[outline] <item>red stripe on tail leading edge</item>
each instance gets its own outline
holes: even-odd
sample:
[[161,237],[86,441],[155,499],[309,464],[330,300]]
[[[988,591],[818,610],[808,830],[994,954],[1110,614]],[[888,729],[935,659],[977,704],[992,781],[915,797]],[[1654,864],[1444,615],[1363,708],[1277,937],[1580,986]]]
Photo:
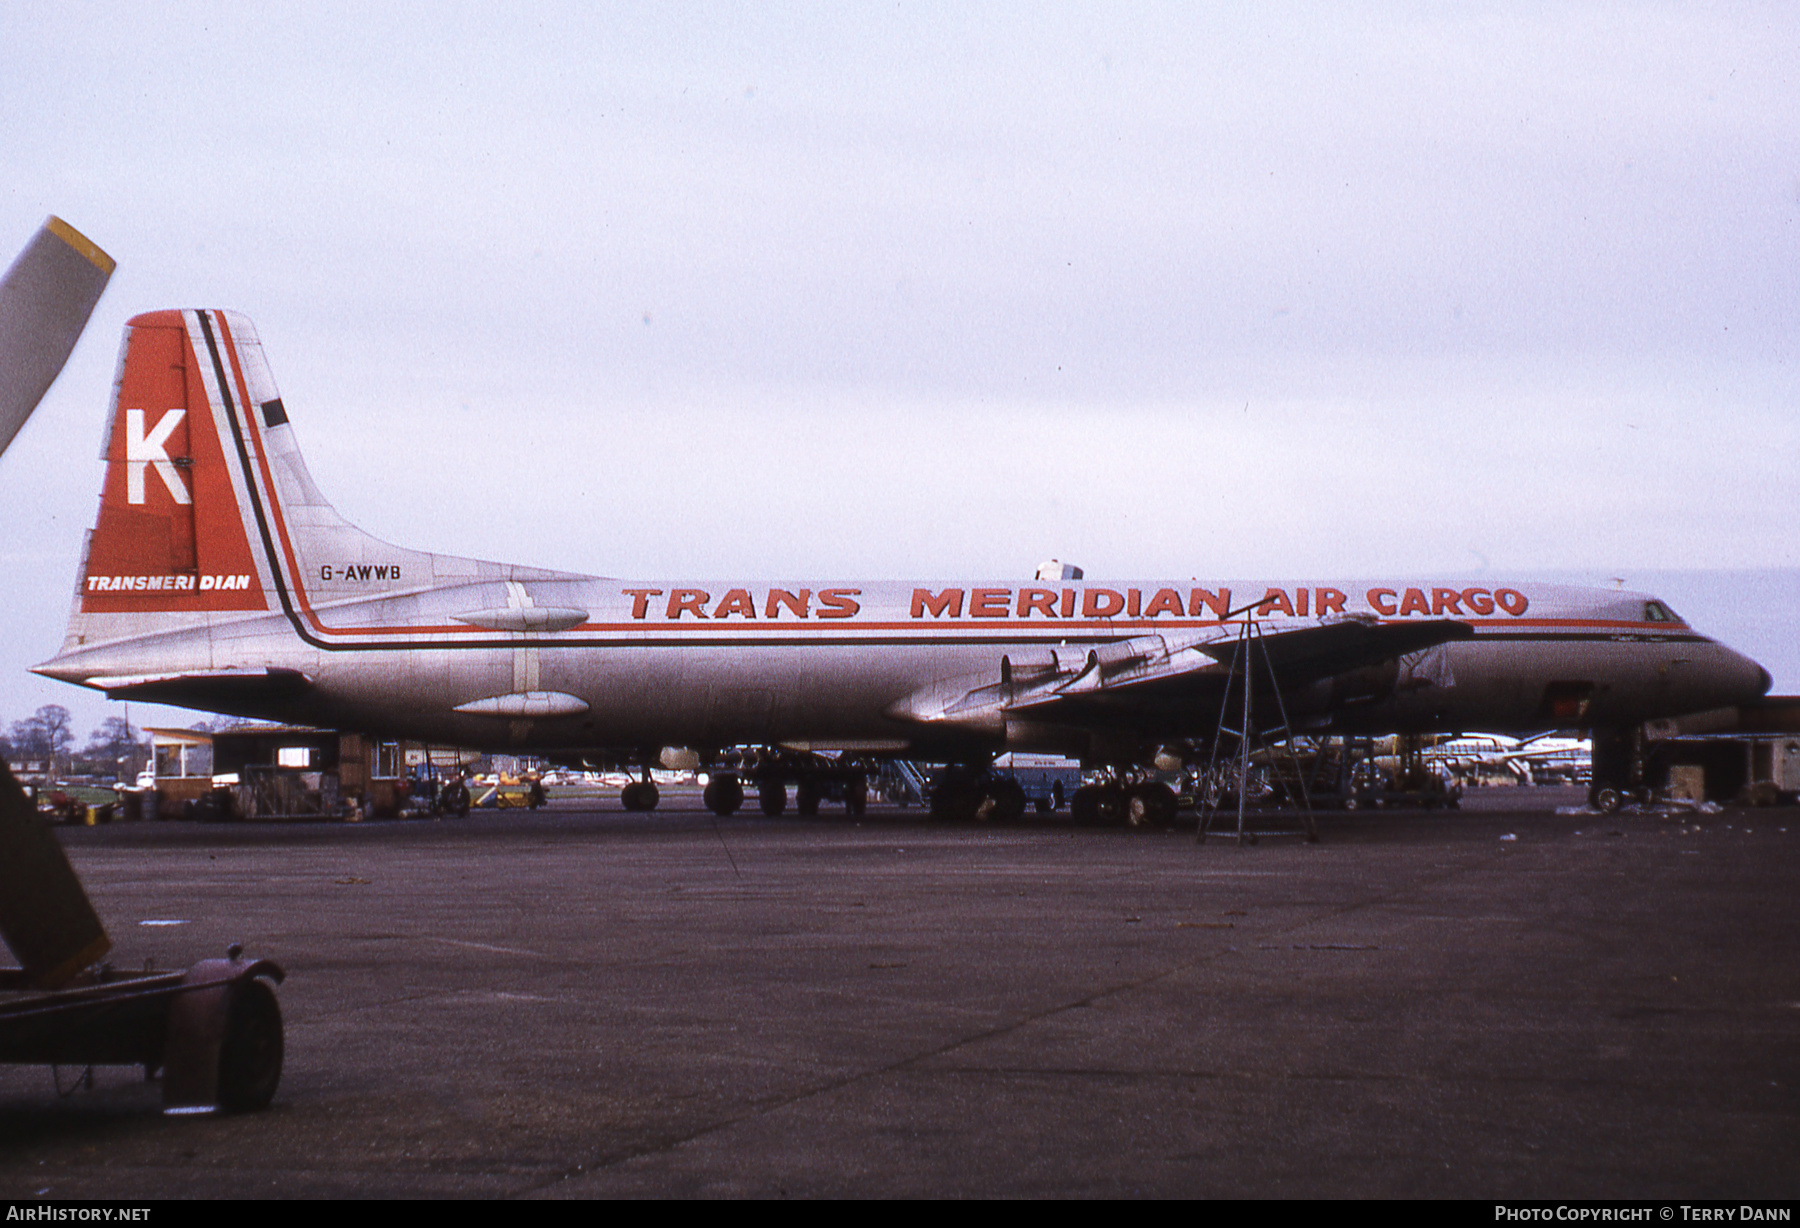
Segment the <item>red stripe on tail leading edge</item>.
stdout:
[[269,606],[252,553],[229,462],[197,354],[181,311],[160,311],[134,317],[127,326],[104,458],[107,466],[99,510],[79,588],[80,610],[90,613],[133,613],[267,610]]

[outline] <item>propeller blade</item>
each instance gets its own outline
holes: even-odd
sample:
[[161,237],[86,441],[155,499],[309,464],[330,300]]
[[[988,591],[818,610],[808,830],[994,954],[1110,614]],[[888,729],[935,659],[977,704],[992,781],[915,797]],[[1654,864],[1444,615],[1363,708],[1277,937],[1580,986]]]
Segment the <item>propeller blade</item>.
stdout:
[[114,269],[116,261],[67,223],[51,216],[0,280],[0,453],[5,450],[58,375],[85,326]]

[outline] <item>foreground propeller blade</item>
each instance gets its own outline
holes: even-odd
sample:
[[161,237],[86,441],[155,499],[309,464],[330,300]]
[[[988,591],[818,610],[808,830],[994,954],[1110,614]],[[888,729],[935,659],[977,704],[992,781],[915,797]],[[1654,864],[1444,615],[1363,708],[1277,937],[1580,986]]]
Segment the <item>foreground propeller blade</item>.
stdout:
[[0,280],[0,453],[6,449],[63,367],[115,268],[114,260],[66,222],[51,216]]

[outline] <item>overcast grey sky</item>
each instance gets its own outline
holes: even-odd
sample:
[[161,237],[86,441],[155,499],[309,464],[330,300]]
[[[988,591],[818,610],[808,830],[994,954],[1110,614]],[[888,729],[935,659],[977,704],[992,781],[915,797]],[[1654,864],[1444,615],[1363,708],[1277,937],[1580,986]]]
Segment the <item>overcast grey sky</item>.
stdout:
[[[622,576],[1015,577],[1055,554],[1105,577],[1587,572],[1630,579],[1671,569],[1799,567],[1800,15],[1789,5],[1646,5],[824,6],[379,6],[342,6],[0,6],[0,250],[17,251],[48,212],[62,215],[119,259],[119,270],[69,368],[0,466],[6,641],[0,652],[0,723],[64,701],[86,729],[105,710],[22,670],[55,650],[99,485],[98,444],[123,320],[161,306],[231,306],[255,320],[317,480],[352,521],[407,545]],[[1800,689],[1800,663],[1773,662],[1779,685]]]

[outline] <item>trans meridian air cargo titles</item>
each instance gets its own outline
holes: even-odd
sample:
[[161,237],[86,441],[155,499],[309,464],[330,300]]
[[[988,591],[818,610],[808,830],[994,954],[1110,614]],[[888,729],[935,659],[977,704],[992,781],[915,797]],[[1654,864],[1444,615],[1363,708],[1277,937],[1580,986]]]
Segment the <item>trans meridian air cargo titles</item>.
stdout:
[[1619,732],[1652,720],[1755,700],[1770,684],[1759,665],[1694,630],[1648,595],[1517,583],[1470,587],[1397,582],[874,583],[613,580],[406,550],[375,539],[341,519],[312,482],[251,322],[230,311],[190,310],[141,314],[127,325],[104,456],[107,465],[97,522],[88,539],[64,646],[36,672],[129,698],[421,741],[541,752],[761,746],[980,762],[1003,750],[1060,752],[1121,769],[1209,743],[1245,617],[1257,619],[1292,727],[1315,734],[1588,728]]

